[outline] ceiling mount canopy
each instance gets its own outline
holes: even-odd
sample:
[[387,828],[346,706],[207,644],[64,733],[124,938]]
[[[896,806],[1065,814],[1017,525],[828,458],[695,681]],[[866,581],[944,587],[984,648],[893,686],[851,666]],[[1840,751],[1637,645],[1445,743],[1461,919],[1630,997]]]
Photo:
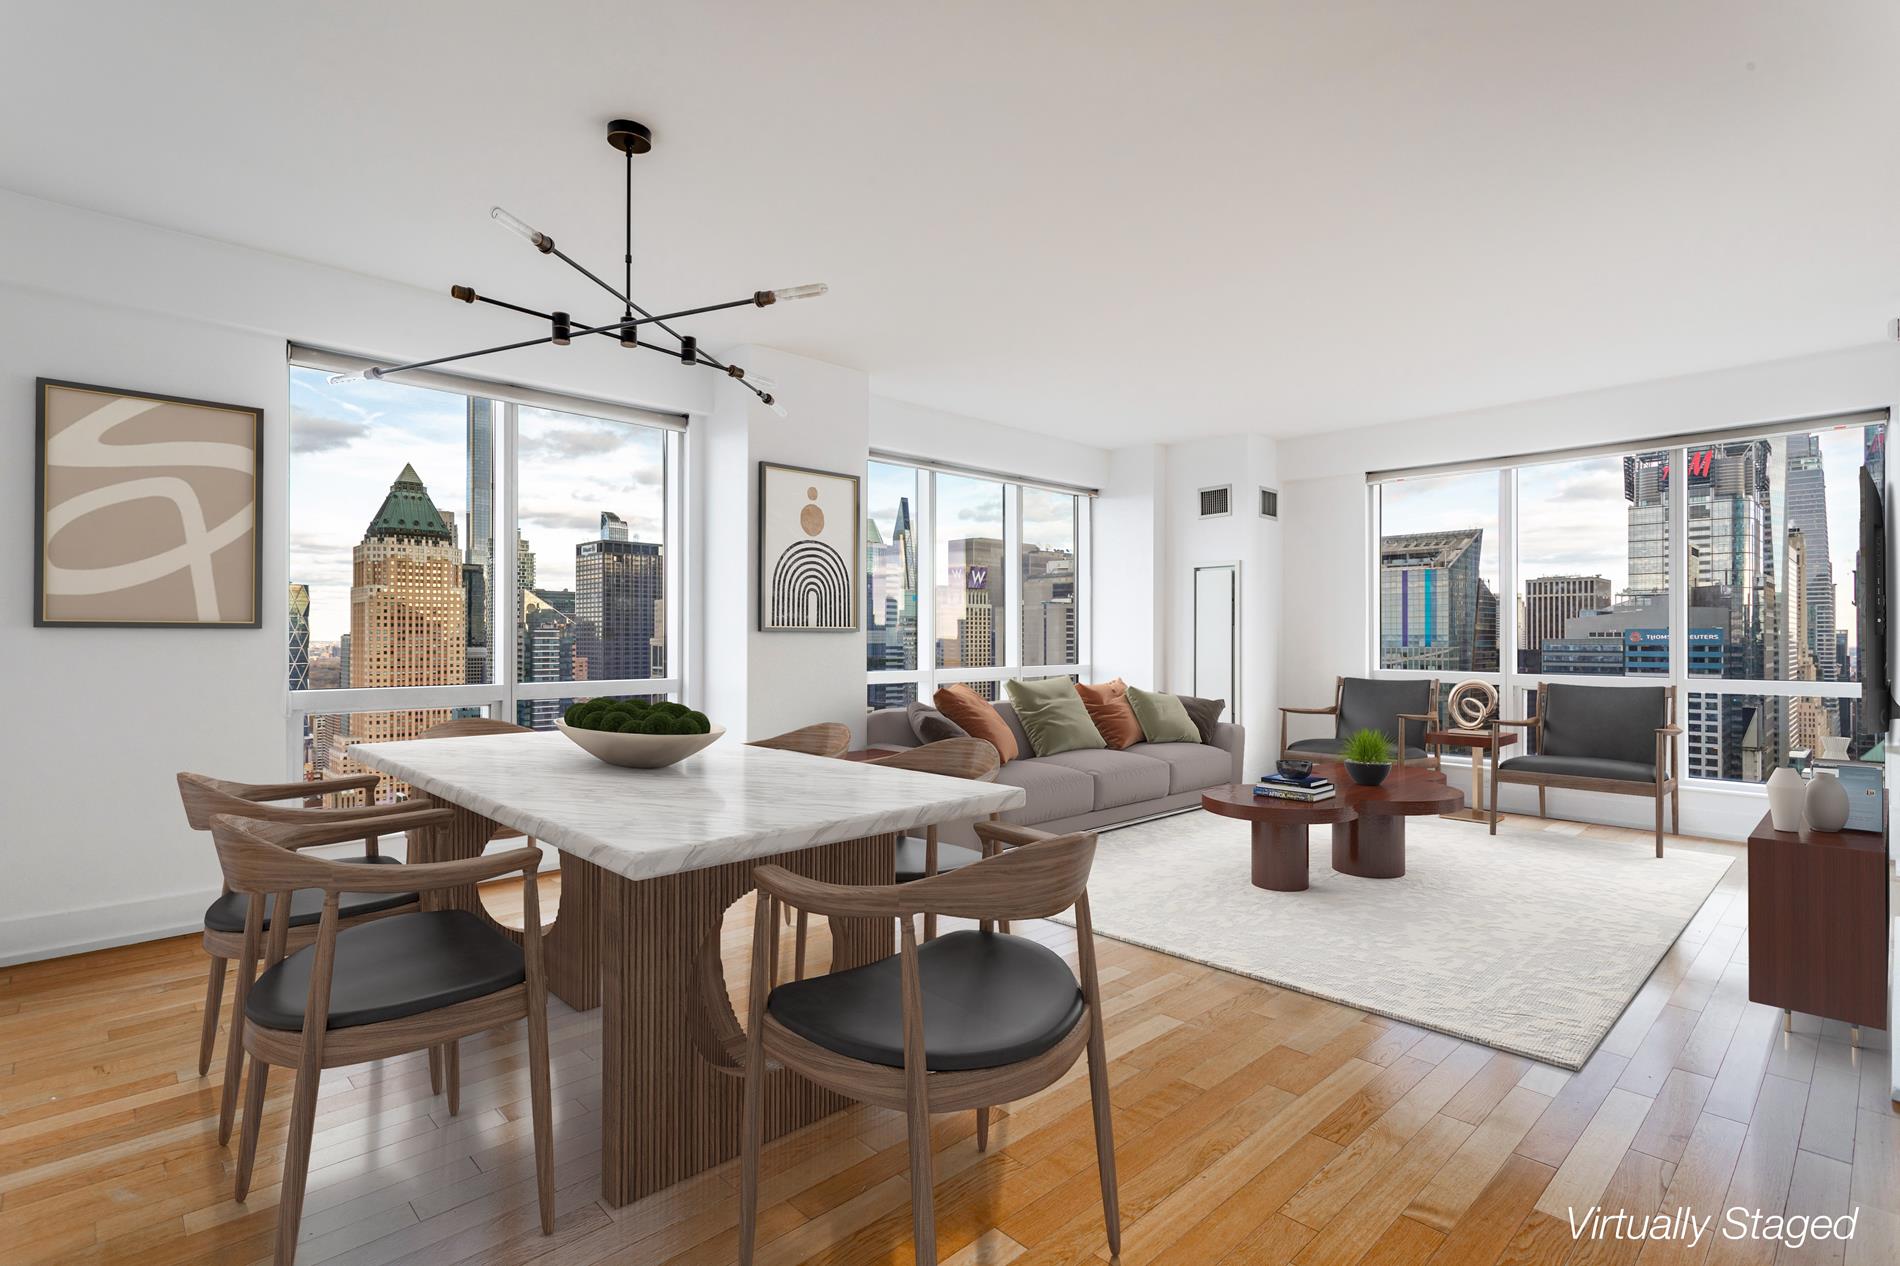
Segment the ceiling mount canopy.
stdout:
[[[822,296],[828,289],[823,283],[756,291],[748,297],[655,315],[632,300],[632,159],[652,149],[651,129],[633,120],[616,119],[607,124],[607,143],[626,156],[624,281],[617,288],[558,248],[553,237],[541,232],[498,205],[490,211],[494,221],[525,239],[541,253],[554,256],[620,301],[624,310],[621,319],[596,326],[577,322],[565,311],[542,311],[479,294],[473,287],[457,284],[450,288],[451,297],[467,303],[484,303],[545,321],[550,332],[541,337],[389,367],[370,367],[358,373],[334,375],[331,383],[382,379],[391,375],[515,349],[548,344],[567,347],[576,337],[602,336],[614,339],[624,348],[647,348],[676,358],[685,364],[705,366],[734,378],[782,417],[787,411],[766,388],[749,378],[742,367],[723,363],[700,349],[696,337],[679,333],[669,322],[700,314],[743,306],[767,307],[775,303]],[[651,341],[651,331],[642,332],[642,327],[652,327],[675,340],[672,347]]]

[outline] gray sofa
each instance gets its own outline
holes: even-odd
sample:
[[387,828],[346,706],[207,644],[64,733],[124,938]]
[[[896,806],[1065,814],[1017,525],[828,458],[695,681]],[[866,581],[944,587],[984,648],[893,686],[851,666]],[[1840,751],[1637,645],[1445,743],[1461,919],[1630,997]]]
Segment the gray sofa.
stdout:
[[[995,781],[1024,789],[1028,803],[1003,815],[1005,821],[1052,831],[1097,829],[1198,806],[1204,788],[1241,782],[1244,728],[1235,724],[1216,723],[1213,743],[1139,743],[1123,750],[1093,749],[1037,758],[1009,702],[997,702],[996,709],[1013,732],[1021,755],[1001,767]],[[873,747],[893,750],[921,745],[903,709],[873,711],[868,717],[867,741]],[[978,844],[971,823],[943,827],[940,839],[972,846]]]

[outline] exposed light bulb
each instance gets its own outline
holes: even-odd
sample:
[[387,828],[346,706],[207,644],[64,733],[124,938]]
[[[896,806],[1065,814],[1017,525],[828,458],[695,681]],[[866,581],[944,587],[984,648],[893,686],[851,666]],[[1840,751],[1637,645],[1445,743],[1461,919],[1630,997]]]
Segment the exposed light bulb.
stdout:
[[551,239],[500,206],[494,206],[491,210],[491,216],[496,222],[525,239],[545,253],[552,249],[553,243]]
[[330,385],[344,385],[376,380],[380,379],[383,375],[383,371],[376,367],[370,367],[360,372],[331,375],[327,380]]
[[771,292],[774,302],[783,302],[824,296],[828,291],[828,285],[821,283],[803,285],[777,289]]
[[760,397],[762,403],[781,418],[789,417],[786,407],[768,392]]

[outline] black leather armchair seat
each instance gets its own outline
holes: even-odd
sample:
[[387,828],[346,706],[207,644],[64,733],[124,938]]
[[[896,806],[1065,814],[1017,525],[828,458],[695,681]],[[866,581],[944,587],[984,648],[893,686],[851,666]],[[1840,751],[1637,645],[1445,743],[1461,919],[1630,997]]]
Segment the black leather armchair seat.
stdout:
[[1680,830],[1679,784],[1677,774],[1676,689],[1672,686],[1600,686],[1543,682],[1538,689],[1536,715],[1524,720],[1497,720],[1496,730],[1512,727],[1525,731],[1535,751],[1498,762],[1491,782],[1490,832],[1497,833],[1497,788],[1505,782],[1537,786],[1539,815],[1547,817],[1549,788],[1652,797],[1655,805],[1655,856],[1663,856],[1663,801],[1670,798],[1672,833]]
[[[1345,745],[1347,739],[1340,737],[1296,740],[1287,745],[1286,751],[1295,754],[1337,758]],[[1404,753],[1407,760],[1425,759],[1429,754],[1424,748],[1408,745]]]
[[1653,783],[1656,776],[1653,765],[1595,757],[1533,754],[1511,758],[1498,764],[1499,772],[1514,771],[1522,773],[1536,773],[1579,778],[1602,778],[1641,783]]
[[[345,920],[401,908],[418,902],[417,893],[343,893],[339,900],[339,916]],[[206,909],[205,926],[214,931],[240,934],[245,930],[250,898],[242,892],[226,892]],[[310,889],[293,891],[291,906],[291,927],[313,927],[319,922],[324,896],[321,890]],[[365,855],[331,860],[356,864],[377,865],[398,864],[398,859],[381,855],[373,856]],[[267,899],[266,915],[262,930],[270,931],[272,901]]]

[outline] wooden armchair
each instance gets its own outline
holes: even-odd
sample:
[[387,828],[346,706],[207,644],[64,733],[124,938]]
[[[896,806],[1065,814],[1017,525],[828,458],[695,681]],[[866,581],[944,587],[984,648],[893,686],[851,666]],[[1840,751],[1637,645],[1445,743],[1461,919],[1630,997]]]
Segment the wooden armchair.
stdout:
[[841,757],[850,749],[851,732],[848,726],[841,723],[819,723],[779,735],[750,742],[748,746],[799,752],[829,758]]
[[[264,897],[274,893],[280,909],[298,889],[322,892],[315,944],[289,953],[286,920],[273,925],[265,965],[244,1002],[244,1047],[252,1058],[235,1192],[240,1203],[248,1197],[270,1065],[297,1069],[279,1201],[275,1261],[281,1266],[294,1263],[321,1070],[442,1046],[473,1033],[527,1020],[532,1123],[540,1220],[544,1234],[552,1234],[554,1209],[545,980],[535,878],[540,851],[526,846],[506,853],[441,863],[360,867],[303,855],[291,850],[309,843],[310,829],[219,814],[210,826],[228,886],[250,898],[245,943],[254,948],[262,937]],[[431,908],[344,929],[339,912],[345,891],[432,893],[513,873],[522,874],[525,927],[521,946],[468,911]]]
[[[283,807],[269,802],[374,789],[378,774],[275,784],[245,784],[182,771],[176,778],[188,823],[195,830],[208,831],[215,814],[232,814],[304,829],[296,848],[363,841],[364,855],[340,860],[362,866],[394,866],[396,860],[380,854],[379,836],[446,824],[450,813],[407,804],[367,805],[336,808]],[[243,1012],[257,947],[246,953],[245,936],[252,902],[227,884],[205,914],[203,942],[210,961],[199,1054],[199,1075],[208,1073],[217,1031],[227,965],[234,960],[247,964],[238,976],[225,1063],[219,1120],[219,1145],[228,1143],[233,1126],[241,1077]],[[314,942],[321,913],[320,893],[293,892],[288,903],[258,913],[264,930],[274,930],[276,910],[289,909],[287,946],[294,950]],[[342,895],[338,913],[347,926],[418,908],[414,892],[366,892],[353,890]],[[440,1067],[432,1063],[437,1092],[440,1088]]]
[[[987,1148],[988,1109],[1052,1085],[1086,1052],[1107,1239],[1111,1254],[1121,1247],[1100,991],[1086,888],[1097,839],[1091,832],[1054,836],[982,822],[976,831],[1011,844],[1031,833],[1038,838],[961,869],[905,884],[847,887],[808,879],[769,864],[757,869],[742,1145],[739,1262],[751,1266],[756,1239],[765,1070],[774,1063],[858,1101],[906,1112],[916,1261],[936,1263],[930,1114],[978,1110],[978,1148]],[[778,942],[775,907],[782,904],[831,916],[899,920],[900,953],[867,966],[774,987]],[[990,920],[1046,917],[1074,906],[1079,972],[1072,974],[1063,958],[1035,941],[997,933],[962,931],[919,945],[914,916],[933,914]],[[983,1006],[958,1008],[946,999],[982,998]]]
[[1555,788],[1652,797],[1655,808],[1654,840],[1656,857],[1664,856],[1663,800],[1670,798],[1670,833],[1680,832],[1679,781],[1675,737],[1683,733],[1677,723],[1676,686],[1621,687],[1539,683],[1535,716],[1519,720],[1497,719],[1492,726],[1494,735],[1507,725],[1529,732],[1537,751],[1495,763],[1492,772],[1488,829],[1495,835],[1498,821],[1498,784],[1505,782],[1534,785],[1538,788],[1539,817],[1547,816],[1547,790]]
[[[1439,767],[1438,753],[1428,750],[1423,735],[1438,724],[1439,682],[1435,679],[1337,677],[1333,703],[1326,707],[1281,707],[1280,759],[1338,759],[1348,737],[1364,727],[1383,733],[1394,744],[1400,766],[1410,759],[1434,759],[1434,769]],[[1329,737],[1290,740],[1289,718],[1293,715],[1334,717],[1334,734]]]

